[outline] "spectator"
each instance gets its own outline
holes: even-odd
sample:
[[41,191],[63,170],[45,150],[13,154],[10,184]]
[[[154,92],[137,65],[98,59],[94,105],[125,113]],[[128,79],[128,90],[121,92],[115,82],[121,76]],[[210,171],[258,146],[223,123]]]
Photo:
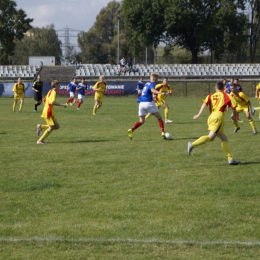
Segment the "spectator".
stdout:
[[136,66],[135,64],[133,67],[133,70],[131,70],[135,73],[140,71],[139,70]]
[[126,63],[126,61],[124,57],[122,57],[122,59],[120,61],[120,65],[123,67],[125,67]]
[[79,62],[77,66],[77,69],[79,69],[83,67],[82,62]]
[[128,66],[133,67],[133,64],[132,59],[131,57],[128,61]]

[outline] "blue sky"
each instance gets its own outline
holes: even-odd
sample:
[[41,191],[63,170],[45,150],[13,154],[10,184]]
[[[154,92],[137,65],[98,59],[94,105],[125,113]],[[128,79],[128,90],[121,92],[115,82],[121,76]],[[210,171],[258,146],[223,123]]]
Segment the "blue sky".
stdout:
[[[108,3],[113,0],[42,0],[38,1],[32,0],[14,0],[17,4],[17,8],[20,9],[20,8],[24,10],[29,18],[33,18],[34,20],[32,24],[33,27],[43,27],[47,25],[54,24],[56,30],[61,30],[67,27],[71,29],[82,31],[88,31],[95,21],[96,17],[102,8],[106,7]],[[75,46],[77,43],[77,37],[70,37],[70,44]],[[64,37],[61,37],[64,33],[64,31],[57,31],[61,41],[64,42]],[[78,31],[69,31],[71,36],[76,36],[78,33]],[[76,48],[77,52],[80,50]]]
[[101,9],[107,5],[111,0],[44,0],[40,1],[30,0],[14,0],[17,4],[17,8],[23,9],[30,18],[35,18],[32,24],[33,26],[42,27],[52,23],[55,25],[55,29],[61,29],[67,26],[72,29],[81,30],[87,31],[93,24],[97,15]]

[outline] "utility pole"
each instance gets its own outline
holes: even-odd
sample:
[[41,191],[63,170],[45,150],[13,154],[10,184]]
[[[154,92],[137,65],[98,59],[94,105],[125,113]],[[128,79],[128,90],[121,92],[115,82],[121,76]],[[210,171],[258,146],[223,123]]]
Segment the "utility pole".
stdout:
[[119,9],[117,10],[118,14],[117,16],[118,20],[118,41],[117,46],[118,44],[117,49],[117,64],[119,64],[120,58],[120,11]]

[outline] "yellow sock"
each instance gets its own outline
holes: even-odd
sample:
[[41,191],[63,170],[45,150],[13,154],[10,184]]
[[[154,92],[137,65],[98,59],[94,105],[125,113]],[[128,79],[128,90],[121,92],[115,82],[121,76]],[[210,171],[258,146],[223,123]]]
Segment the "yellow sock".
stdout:
[[222,142],[221,145],[222,149],[226,155],[228,159],[228,160],[232,160],[232,155],[231,155],[229,147],[228,142]]
[[47,129],[40,138],[39,141],[43,141],[45,139],[49,136],[51,132]]
[[235,124],[234,120],[232,120],[232,121],[236,128],[238,128],[238,125],[237,120]]
[[15,112],[16,107],[16,103],[14,103],[13,106],[13,112]]
[[147,119],[153,115],[150,113],[148,113],[145,117],[145,119]]
[[260,107],[254,107],[254,110],[260,110]]
[[21,102],[19,107],[19,111],[21,111],[23,106],[23,102]]
[[211,141],[210,136],[202,136],[191,144],[193,145],[191,146],[195,147]]
[[254,122],[252,118],[250,121],[249,119],[249,122],[253,130],[256,130],[256,127]]
[[168,108],[165,108],[164,112],[165,116],[165,121],[167,121],[168,120],[169,110]]
[[96,104],[95,106],[94,104],[93,110],[93,114],[96,114],[97,108]]

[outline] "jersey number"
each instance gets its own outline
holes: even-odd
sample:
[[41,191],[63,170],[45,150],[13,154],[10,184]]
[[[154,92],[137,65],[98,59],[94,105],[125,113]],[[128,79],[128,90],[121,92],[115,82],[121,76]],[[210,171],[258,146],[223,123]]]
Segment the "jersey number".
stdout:
[[213,99],[215,102],[214,106],[216,106],[219,101],[219,98],[213,98]]
[[142,93],[142,95],[145,95],[145,92],[147,87],[144,87]]

